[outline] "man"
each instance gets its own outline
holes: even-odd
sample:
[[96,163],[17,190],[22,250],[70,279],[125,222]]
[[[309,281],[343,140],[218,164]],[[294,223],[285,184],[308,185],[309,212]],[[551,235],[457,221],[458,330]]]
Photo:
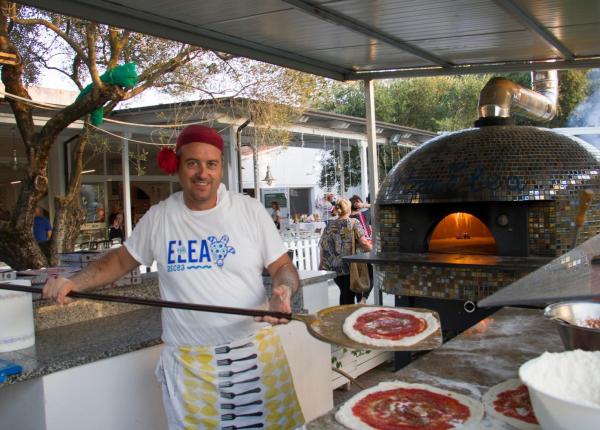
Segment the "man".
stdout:
[[[54,298],[60,303],[68,302],[67,292],[86,290],[112,282],[140,264],[150,266],[155,259],[158,265],[161,296],[167,300],[253,308],[267,307],[267,300],[261,276],[263,266],[270,272],[274,286],[269,308],[274,311],[291,312],[290,299],[299,286],[298,275],[266,210],[254,199],[227,191],[221,183],[223,172],[223,142],[216,130],[198,125],[185,127],[178,137],[175,152],[164,148],[159,154],[159,166],[168,173],[177,173],[182,190],[156,205],[142,218],[125,244],[69,279],[49,280],[44,289],[44,296]],[[156,374],[163,387],[163,400],[170,429],[214,429],[222,427],[292,429],[303,424],[303,419],[295,394],[288,366],[276,333],[266,322],[274,324],[288,322],[270,317],[255,320],[245,317],[164,308],[162,314],[164,346]]]
[[33,231],[34,237],[37,242],[43,242],[47,241],[51,238],[52,232],[52,227],[50,222],[48,218],[44,216],[43,211],[41,207],[37,206],[34,212],[34,218]]

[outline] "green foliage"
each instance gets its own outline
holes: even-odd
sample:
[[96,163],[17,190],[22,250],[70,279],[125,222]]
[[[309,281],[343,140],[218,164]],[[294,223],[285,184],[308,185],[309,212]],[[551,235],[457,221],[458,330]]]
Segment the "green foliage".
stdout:
[[[475,119],[478,94],[490,77],[481,75],[466,75],[468,76],[450,77],[416,78],[380,81],[375,83],[375,114],[377,120],[433,131],[452,131],[472,126]],[[350,84],[335,84],[331,87],[328,98],[317,107],[324,110],[332,110],[338,113],[361,117],[365,117],[364,94],[361,82]]]
[[[492,75],[464,75],[388,80],[375,82],[375,115],[377,120],[437,132],[458,130],[472,127],[477,117],[477,105],[480,92]],[[549,127],[565,127],[574,108],[590,94],[590,85],[586,70],[569,70],[559,72],[559,104],[556,117],[550,122],[541,122],[515,116],[515,123],[523,125],[533,125]],[[363,85],[361,81],[351,83],[333,83],[316,107],[323,110],[360,117],[366,117]],[[396,162],[410,151],[405,148],[398,148],[391,145],[379,146],[379,175],[382,180]],[[324,160],[320,186],[339,184],[339,176],[335,169],[339,156],[337,151],[331,151],[329,157]],[[347,160],[344,166],[346,178],[351,173],[353,179],[351,184],[346,183],[345,189],[360,183],[360,168],[357,151],[352,153],[350,164]],[[531,88],[531,74],[527,72],[499,74],[527,88]]]
[[588,70],[580,69],[578,70],[567,70],[559,72],[559,102],[556,117],[550,122],[549,127],[565,127],[569,126],[568,121],[574,109],[583,101],[587,98],[590,93],[590,83],[588,80]]
[[[480,91],[492,76],[488,75],[464,75],[390,80],[375,82],[375,112],[376,120],[433,131],[452,131],[471,127],[477,118],[477,104]],[[566,127],[569,114],[590,93],[587,74],[587,70],[569,70],[559,72],[559,104],[557,117],[550,123],[534,123],[541,126]],[[324,100],[318,105],[319,109],[365,118],[364,94],[361,82],[347,83],[336,83],[332,85]],[[527,88],[531,86],[530,73],[508,73],[500,75]],[[527,121],[517,119],[517,123],[527,123]]]

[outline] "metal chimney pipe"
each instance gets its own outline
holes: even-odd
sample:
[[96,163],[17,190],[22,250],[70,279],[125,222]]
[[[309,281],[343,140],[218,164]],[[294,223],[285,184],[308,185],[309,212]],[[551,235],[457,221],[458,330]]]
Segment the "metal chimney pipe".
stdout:
[[510,80],[499,77],[492,78],[481,91],[478,106],[479,118],[497,117],[506,118],[510,117],[511,109],[516,114],[535,120],[548,121],[555,117],[558,98],[558,78],[556,70],[532,72],[532,90],[525,88]]

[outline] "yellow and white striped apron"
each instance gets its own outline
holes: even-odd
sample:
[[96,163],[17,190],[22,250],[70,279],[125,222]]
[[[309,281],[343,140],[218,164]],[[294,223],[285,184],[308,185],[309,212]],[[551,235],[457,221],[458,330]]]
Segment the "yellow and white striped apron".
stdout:
[[218,346],[164,346],[156,373],[163,387],[163,400],[170,430],[209,429],[231,430],[260,428],[278,430],[290,430],[303,425],[304,419],[295,392],[290,370],[278,336],[272,326],[259,331],[254,336]]

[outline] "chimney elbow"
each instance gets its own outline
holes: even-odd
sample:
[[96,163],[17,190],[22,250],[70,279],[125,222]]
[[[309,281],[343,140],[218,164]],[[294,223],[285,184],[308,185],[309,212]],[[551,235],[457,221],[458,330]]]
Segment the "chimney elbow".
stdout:
[[532,90],[525,88],[514,82],[504,78],[498,77],[492,78],[481,91],[478,106],[479,118],[499,117],[504,118],[510,117],[511,109],[515,113],[536,120],[550,121],[556,114],[558,97],[558,80],[556,70],[550,71],[538,71],[532,73]]

